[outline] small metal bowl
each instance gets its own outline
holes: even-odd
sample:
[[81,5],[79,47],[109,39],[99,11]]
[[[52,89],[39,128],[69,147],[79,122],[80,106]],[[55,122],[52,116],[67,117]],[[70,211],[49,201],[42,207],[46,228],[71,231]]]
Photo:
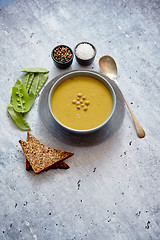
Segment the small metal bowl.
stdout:
[[[75,57],[77,61],[80,65],[86,66],[91,64],[93,62],[96,55],[96,51],[97,53],[96,49],[91,43],[87,42],[81,42],[77,44],[74,50]],[[94,54],[93,57],[86,59],[80,58],[78,55],[77,57],[77,52],[76,52],[78,47],[80,47],[78,46],[82,44],[86,44],[90,45],[93,49],[94,50]]]
[[[116,106],[116,96],[113,88],[109,82],[103,76],[98,73],[91,71],[87,70],[79,71],[81,70],[77,70],[70,72],[66,73],[63,75],[54,83],[53,84],[49,92],[48,99],[48,104],[51,115],[56,122],[60,126],[67,131],[76,134],[89,134],[95,132],[99,130],[104,126],[107,125],[113,114],[115,110]],[[61,123],[55,116],[52,110],[51,105],[52,97],[55,91],[62,83],[68,79],[77,76],[85,76],[92,77],[98,80],[105,85],[110,92],[113,100],[113,104],[112,111],[110,115],[106,120],[106,121],[97,127],[91,129],[85,130],[79,130],[68,127]]]
[[[60,45],[56,46],[53,50],[52,49],[51,56],[54,62],[55,66],[61,69],[65,69],[71,66],[71,65],[73,61],[73,52],[71,48],[65,45]],[[65,47],[69,49],[72,55],[72,56],[69,60],[69,61],[64,62],[60,62],[56,60],[54,56],[54,52],[56,48],[60,48],[58,47]]]

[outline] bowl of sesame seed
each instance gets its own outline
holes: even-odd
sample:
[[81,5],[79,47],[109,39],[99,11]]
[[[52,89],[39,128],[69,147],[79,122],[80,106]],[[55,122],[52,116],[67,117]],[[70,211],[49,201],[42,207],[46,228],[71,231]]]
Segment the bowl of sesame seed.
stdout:
[[60,45],[56,46],[53,50],[52,49],[51,56],[54,62],[55,66],[61,69],[65,69],[71,66],[71,65],[73,61],[73,52],[71,48],[65,45]]

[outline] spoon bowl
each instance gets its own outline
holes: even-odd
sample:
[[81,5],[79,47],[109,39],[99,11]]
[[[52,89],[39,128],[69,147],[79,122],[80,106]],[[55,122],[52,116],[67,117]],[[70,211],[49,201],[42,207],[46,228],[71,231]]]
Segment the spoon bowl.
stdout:
[[103,73],[112,80],[114,80],[115,81],[117,77],[117,66],[115,60],[110,56],[105,56],[101,57],[99,61],[99,65],[101,69],[102,73]]
[[102,72],[105,75],[116,83],[122,94],[125,102],[129,110],[131,115],[136,128],[137,134],[140,138],[146,137],[145,136],[145,132],[140,124],[136,118],[129,105],[116,80],[117,76],[117,67],[116,63],[112,57],[107,55],[102,57],[101,57],[99,61],[99,65]]

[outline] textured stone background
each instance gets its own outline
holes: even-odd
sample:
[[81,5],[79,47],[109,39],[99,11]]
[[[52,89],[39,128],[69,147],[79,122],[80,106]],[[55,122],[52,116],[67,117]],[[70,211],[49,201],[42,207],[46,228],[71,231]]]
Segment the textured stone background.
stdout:
[[[160,120],[159,112],[160,100],[159,96],[160,84],[160,1],[140,0],[123,1],[109,0],[90,1],[72,0],[50,1],[36,0],[26,1],[19,0],[0,9],[0,65],[1,75],[0,84],[1,88],[0,101],[1,110],[0,117],[0,239],[15,240],[44,240],[98,239],[121,240],[150,240],[160,239],[160,159],[159,142],[160,138],[159,127]],[[38,109],[38,97],[27,119],[32,129],[32,133],[45,144],[49,146],[74,152],[75,156],[66,162],[70,165],[70,170],[51,170],[38,175],[25,171],[25,158],[17,140],[26,138],[26,133],[18,129],[9,117],[6,109],[10,100],[11,90],[17,78],[21,77],[20,69],[29,66],[42,66],[50,69],[50,76],[48,82],[59,74],[67,70],[59,70],[53,65],[50,55],[52,48],[58,44],[65,44],[73,48],[79,41],[90,41],[97,47],[97,55],[93,64],[85,68],[100,71],[98,61],[101,56],[106,54],[114,57],[118,66],[118,81],[136,116],[146,131],[146,136],[143,140],[137,137],[134,126],[128,111],[126,110],[125,118],[120,130],[100,144],[87,147],[72,146],[57,140],[54,136],[48,133],[39,120]],[[75,60],[69,70],[82,69]]]

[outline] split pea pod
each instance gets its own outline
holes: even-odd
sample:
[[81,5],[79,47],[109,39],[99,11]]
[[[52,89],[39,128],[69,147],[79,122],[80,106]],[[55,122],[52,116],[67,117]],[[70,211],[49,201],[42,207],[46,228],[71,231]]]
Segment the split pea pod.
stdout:
[[15,85],[12,89],[12,99],[13,107],[16,112],[20,112],[22,113],[26,112],[30,109],[30,105],[29,96],[27,91],[24,85],[25,84],[18,84],[20,85]]

